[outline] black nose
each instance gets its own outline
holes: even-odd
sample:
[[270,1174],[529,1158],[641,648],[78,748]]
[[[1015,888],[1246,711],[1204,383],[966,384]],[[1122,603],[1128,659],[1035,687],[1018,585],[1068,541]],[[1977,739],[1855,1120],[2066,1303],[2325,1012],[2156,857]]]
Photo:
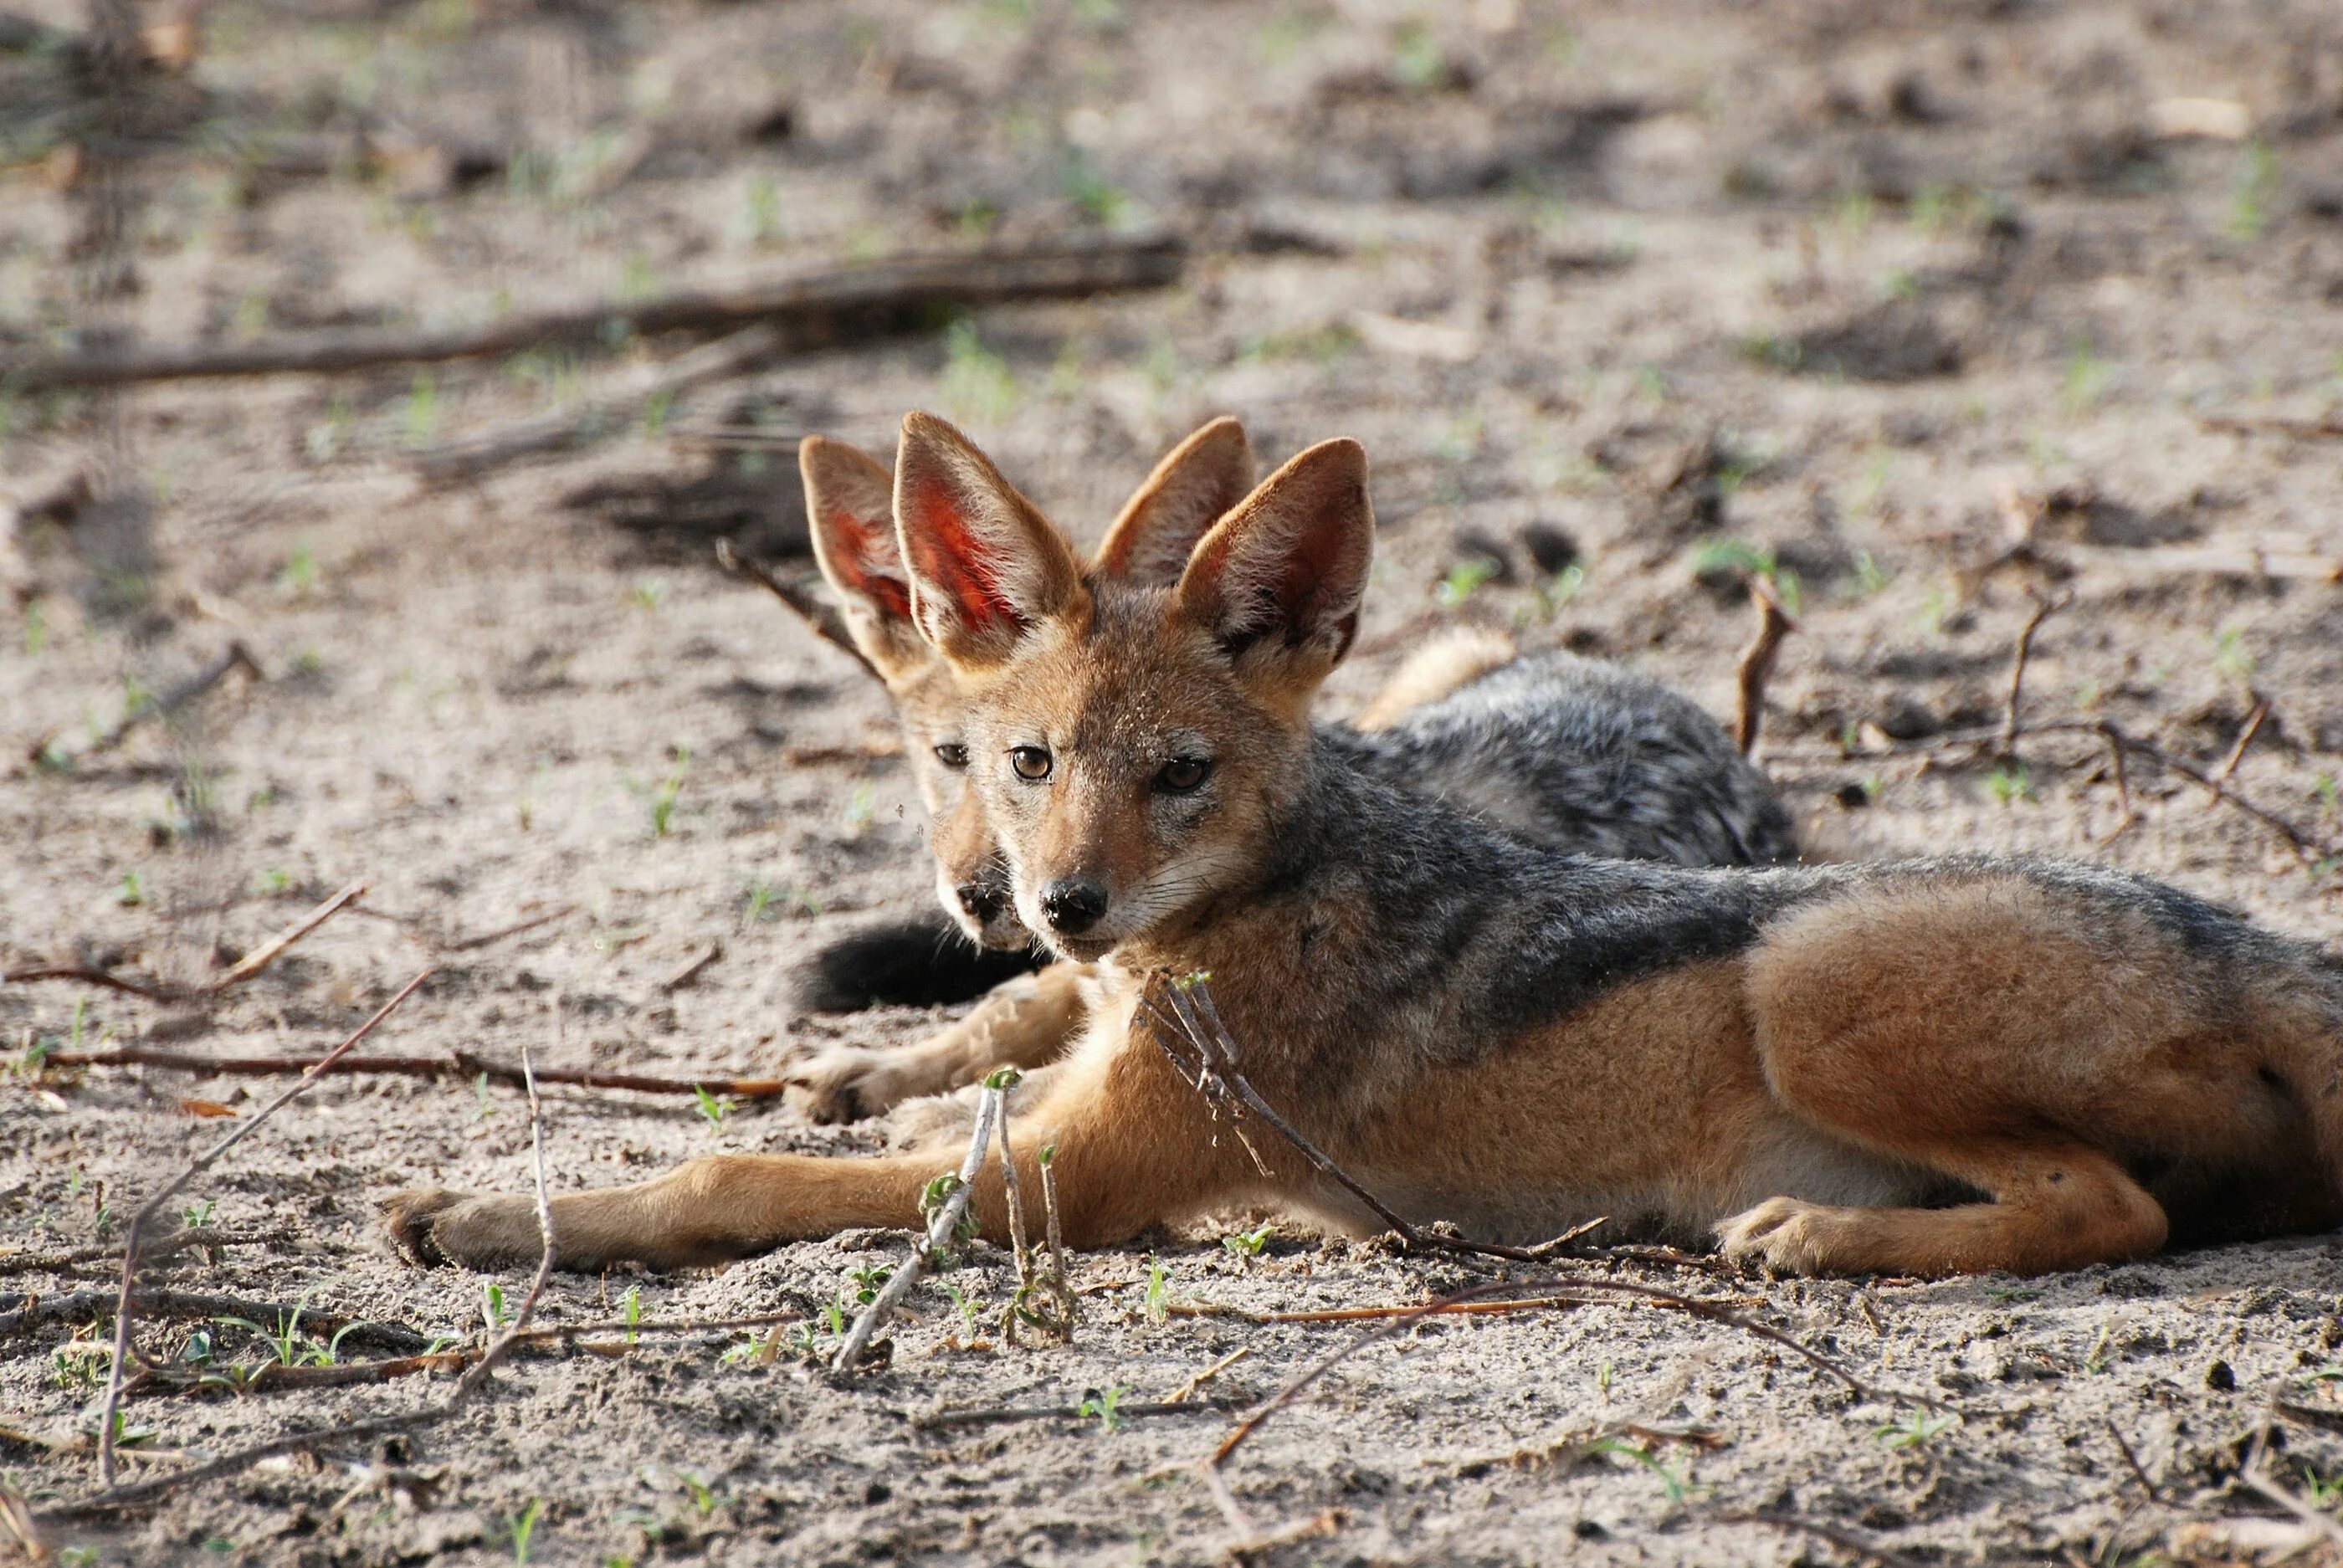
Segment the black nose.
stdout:
[[1052,930],[1061,935],[1078,935],[1091,929],[1105,912],[1110,900],[1107,890],[1098,883],[1084,878],[1056,881],[1043,890],[1041,901],[1043,914]]
[[980,924],[989,924],[1007,910],[1008,893],[995,882],[970,881],[960,885],[954,890],[959,901],[970,917]]

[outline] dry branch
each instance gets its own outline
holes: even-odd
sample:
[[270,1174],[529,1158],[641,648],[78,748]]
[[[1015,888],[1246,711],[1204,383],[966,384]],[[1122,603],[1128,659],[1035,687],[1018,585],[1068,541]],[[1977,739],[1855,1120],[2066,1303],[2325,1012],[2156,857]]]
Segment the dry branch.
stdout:
[[[147,1067],[206,1076],[246,1077],[279,1076],[313,1070],[326,1059],[291,1056],[213,1057],[141,1047],[125,1047],[97,1051],[59,1051],[44,1059],[56,1067]],[[787,1081],[718,1075],[692,1078],[675,1078],[596,1070],[548,1068],[534,1070],[538,1082],[657,1094],[696,1096],[702,1091],[745,1101],[781,1096]],[[472,1081],[482,1077],[509,1087],[525,1087],[527,1075],[518,1068],[460,1050],[445,1058],[406,1056],[354,1056],[337,1060],[326,1070],[332,1076],[380,1075]]]
[[718,562],[728,573],[762,587],[801,618],[813,633],[845,653],[875,679],[884,680],[875,666],[853,641],[838,609],[809,585],[782,579],[762,565],[738,555],[729,539],[719,539],[715,546]]
[[586,446],[604,432],[628,428],[639,408],[656,399],[669,398],[704,383],[737,376],[780,352],[786,344],[779,327],[760,324],[698,347],[666,362],[635,368],[578,406],[552,410],[473,437],[410,450],[406,459],[433,483],[446,483],[470,477],[524,457]]
[[616,320],[642,334],[679,331],[709,332],[758,324],[769,324],[790,349],[842,343],[926,324],[941,309],[1012,301],[1076,297],[1169,285],[1180,276],[1185,250],[1175,237],[1151,236],[1010,249],[919,255],[628,302],[608,302],[506,318],[479,327],[440,332],[327,332],[236,346],[144,347],[72,353],[32,359],[0,378],[17,393],[182,379],[347,371],[516,354],[550,343],[593,340]]
[[[98,1464],[101,1485],[112,1486],[115,1472],[115,1427],[130,1347],[136,1281],[142,1261],[142,1240],[146,1226],[167,1201],[286,1105],[307,1091],[333,1061],[359,1042],[416,990],[432,971],[420,972],[292,1086],[210,1148],[189,1161],[136,1211],[126,1227],[113,1346],[106,1387],[99,1410]],[[273,946],[278,953],[361,890],[355,883]]]
[[957,1183],[934,1209],[924,1236],[916,1243],[910,1258],[897,1269],[854,1322],[837,1351],[830,1369],[834,1376],[850,1376],[857,1367],[878,1326],[900,1302],[937,1254],[951,1244],[973,1194],[975,1182],[986,1159],[995,1121],[1003,1113],[1005,1091],[989,1085],[983,1090],[968,1149],[958,1172]]
[[2021,630],[2015,649],[2005,707],[2005,718],[1999,739],[1998,754],[2004,758],[2014,757],[2016,739],[2020,734],[2023,684],[2036,634],[2046,619],[2074,602],[2071,591],[2053,598],[2036,598],[2035,608]]
[[85,965],[43,966],[0,974],[0,984],[61,981],[104,987],[158,1002],[181,1003],[210,1000],[257,976],[294,945],[365,894],[366,883],[353,881],[208,983],[196,987],[174,987]]
[[[46,1510],[34,1516],[35,1526],[65,1523],[140,1506],[188,1484],[238,1473],[267,1458],[413,1430],[442,1422],[459,1412],[526,1333],[556,1256],[542,1151],[540,1107],[532,1086],[530,1096],[531,1146],[542,1253],[539,1265],[509,1327],[490,1343],[442,1402],[404,1414],[292,1432],[240,1449],[213,1460],[127,1486],[107,1486],[89,1496]],[[560,1003],[557,993],[554,1003],[558,1032]],[[522,1048],[524,1070],[529,1065],[526,1047]]]
[[70,768],[86,758],[108,752],[119,746],[133,729],[148,720],[165,719],[216,685],[233,671],[241,668],[254,680],[265,678],[257,661],[241,639],[234,639],[206,667],[147,699],[131,702],[114,722],[78,749],[65,747],[59,738],[63,731],[53,731],[35,741],[27,753],[29,760],[43,766]]
[[1758,608],[1759,623],[1752,640],[1743,651],[1736,666],[1737,707],[1735,739],[1743,756],[1751,753],[1756,743],[1762,723],[1765,689],[1785,638],[1800,628],[1785,609],[1771,581],[1753,573],[1748,579],[1751,600]]

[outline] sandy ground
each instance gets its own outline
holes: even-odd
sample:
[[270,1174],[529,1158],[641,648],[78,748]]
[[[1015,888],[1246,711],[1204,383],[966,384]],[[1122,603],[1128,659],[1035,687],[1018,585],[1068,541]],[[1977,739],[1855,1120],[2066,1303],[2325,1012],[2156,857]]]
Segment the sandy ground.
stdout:
[[[2297,428],[2343,405],[2343,15],[2330,5],[1391,5],[276,4],[227,0],[205,11],[195,61],[96,107],[71,52],[0,53],[0,366],[75,331],[176,343],[347,326],[439,327],[863,256],[1105,226],[1174,228],[1196,247],[1182,285],[1152,295],[989,311],[966,327],[803,355],[630,417],[589,450],[431,487],[408,451],[555,407],[674,342],[443,367],[0,401],[0,487],[25,498],[78,470],[96,498],[7,542],[0,743],[87,754],[0,778],[0,964],[83,961],[193,984],[350,880],[368,892],[250,986],[200,1011],[54,983],[0,987],[0,1203],[9,1249],[53,1253],[117,1234],[135,1197],[269,1087],[150,1070],[37,1071],[38,1052],[112,1039],[227,1054],[323,1049],[454,941],[568,907],[566,919],[452,954],[377,1035],[380,1050],[682,1073],[769,1071],[792,1042],[910,1040],[946,1013],[799,1014],[791,968],[823,940],[928,898],[920,817],[876,689],[761,596],[713,570],[711,537],[801,550],[789,439],[815,428],[883,449],[906,407],[954,416],[1070,529],[1090,538],[1160,450],[1212,413],[1241,413],[1268,457],[1337,433],[1367,442],[1385,536],[1363,648],[1328,700],[1353,704],[1430,625],[1476,618],[1656,672],[1727,716],[1748,615],[1731,560],[1792,577],[1800,621],[1772,688],[1765,755],[1816,855],[1865,858],[1967,847],[2078,853],[2158,874],[2315,940],[2343,939],[2334,867],[2138,758],[2127,828],[2103,746],[2071,730],[2026,739],[2016,767],[1882,747],[1998,721],[2033,592],[2074,592],[2035,644],[2027,719],[2109,720],[2207,770],[2268,700],[2234,782],[2317,845],[2343,840],[2343,592],[2202,567],[2205,550],[2343,551],[2343,442]],[[2233,1560],[2335,1549],[2237,1484],[2239,1461],[2274,1399],[2334,1411],[2337,1250],[2316,1238],[2031,1282],[1795,1283],[1616,1262],[1620,1277],[1722,1295],[1942,1413],[1862,1400],[1748,1335],[1632,1305],[1428,1323],[1351,1359],[1237,1453],[1230,1484],[1258,1523],[1328,1521],[1281,1561],[1814,1563],[1853,1560],[1825,1535],[1745,1518],[1769,1510],[1922,1562]],[[1502,1272],[1283,1233],[1250,1259],[1207,1233],[1080,1261],[1085,1318],[1071,1348],[1002,1344],[1006,1260],[982,1251],[954,1281],[976,1322],[924,1288],[887,1371],[841,1392],[745,1332],[649,1337],[629,1353],[524,1356],[467,1415],[425,1432],[263,1467],[66,1536],[84,1563],[1200,1562],[1229,1538],[1192,1464],[1223,1435],[1226,1411],[922,1430],[920,1412],[1157,1399],[1240,1351],[1202,1397],[1262,1395],[1350,1330],[1148,1311],[1147,1299],[1268,1310],[1412,1302]],[[466,1335],[481,1324],[482,1282],[396,1261],[371,1209],[401,1184],[527,1185],[526,1108],[498,1087],[367,1080],[328,1082],[188,1189],[216,1223],[276,1238],[173,1267],[160,1282]],[[610,1184],[711,1149],[862,1151],[874,1131],[810,1127],[790,1109],[552,1091],[545,1132],[556,1187]],[[906,1241],[877,1232],[796,1247],[709,1275],[558,1281],[549,1322],[804,1310],[813,1322]],[[0,1339],[0,1471],[36,1506],[88,1491],[95,1312]],[[348,1422],[441,1396],[446,1375],[359,1388],[133,1399],[138,1474],[300,1424]],[[88,736],[236,639],[261,668],[99,752]],[[277,1353],[248,1328],[179,1320],[141,1329],[149,1356],[256,1366]],[[2288,1422],[2272,1468],[2323,1508],[2343,1438]],[[104,1283],[102,1263],[15,1273],[0,1307]],[[128,150],[117,176],[57,190],[75,139]],[[1562,535],[1584,575],[1552,582]],[[2039,519],[2011,559],[2007,514]]]

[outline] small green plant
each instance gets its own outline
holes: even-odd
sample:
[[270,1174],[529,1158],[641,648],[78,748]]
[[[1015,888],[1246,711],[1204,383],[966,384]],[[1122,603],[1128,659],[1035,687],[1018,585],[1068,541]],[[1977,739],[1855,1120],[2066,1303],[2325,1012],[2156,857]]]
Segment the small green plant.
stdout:
[[877,811],[877,798],[873,786],[859,785],[851,793],[841,814],[843,823],[850,835],[859,836],[869,829],[875,819]]
[[1148,1278],[1142,1303],[1145,1315],[1150,1323],[1161,1324],[1168,1321],[1171,1302],[1170,1290],[1171,1272],[1160,1260],[1151,1257],[1149,1261]]
[[663,578],[655,577],[638,580],[630,589],[629,597],[635,607],[647,612],[656,612],[662,607],[671,590],[671,585]]
[[674,768],[653,793],[651,804],[651,823],[655,837],[666,837],[669,833],[677,804],[686,776],[690,755],[689,748],[679,745],[674,749]]
[[1098,1418],[1102,1434],[1119,1431],[1121,1422],[1119,1408],[1124,1396],[1129,1391],[1124,1385],[1115,1384],[1103,1389],[1089,1391],[1077,1407],[1079,1415]]
[[1438,601],[1443,608],[1458,608],[1483,585],[1496,578],[1503,571],[1502,563],[1486,556],[1473,556],[1455,562],[1443,578],[1437,589]]
[[1062,193],[1088,222],[1112,228],[1127,222],[1133,208],[1130,196],[1100,174],[1086,156],[1077,149],[1069,156],[1061,179]]
[[2311,793],[2318,802],[2323,814],[2334,815],[2343,810],[2343,800],[2338,800],[2338,786],[2336,775],[2330,772],[2321,771],[2316,778]]
[[1883,1424],[1875,1430],[1875,1439],[1890,1450],[1911,1450],[1923,1447],[1956,1424],[1957,1418],[1950,1414],[1933,1415],[1924,1410],[1915,1410],[1900,1422]]
[[2266,143],[2257,138],[2243,150],[2233,186],[2228,228],[2233,236],[2247,241],[2258,239],[2268,226],[2270,206],[2278,191],[2280,173],[2277,156]]
[[1614,1439],[1607,1439],[1594,1445],[1591,1452],[1618,1455],[1648,1469],[1661,1483],[1670,1503],[1682,1503],[1688,1499],[1694,1488],[1685,1467],[1669,1465],[1648,1447]]
[[500,1332],[514,1322],[514,1311],[500,1282],[490,1281],[482,1284],[482,1317],[489,1333]]
[[1916,622],[1916,628],[1923,637],[1932,639],[1943,637],[1946,620],[1953,607],[1951,595],[1941,584],[1931,587],[1924,597]]
[[714,1490],[692,1473],[678,1471],[677,1475],[698,1513],[704,1516],[712,1513],[720,1501]]
[[940,388],[940,399],[950,411],[966,418],[983,423],[1001,423],[1014,414],[1022,397],[1016,377],[1005,360],[983,344],[973,321],[964,318],[953,323],[947,330],[945,343],[946,362]]
[[37,659],[45,653],[48,640],[48,629],[45,605],[36,598],[26,605],[24,617],[23,645],[27,658]]
[[189,1205],[183,1211],[184,1227],[192,1231],[210,1226],[216,1213],[216,1201],[207,1199]]
[[780,189],[771,175],[760,172],[751,176],[744,190],[740,206],[731,227],[735,242],[750,246],[765,246],[778,242],[782,236]]
[[2103,1325],[2086,1357],[2082,1367],[2087,1374],[2096,1375],[2105,1371],[2108,1363],[2111,1346],[2111,1328]]
[[475,1121],[483,1123],[495,1114],[493,1103],[489,1093],[488,1076],[485,1070],[477,1075],[474,1083],[476,1097]]
[[1596,1381],[1598,1393],[1607,1397],[1614,1380],[1614,1365],[1612,1362],[1605,1360],[1599,1364]]
[[2113,365],[2097,352],[2095,346],[2087,337],[2077,340],[2068,354],[2061,398],[2069,412],[2081,413],[2097,406],[2111,387],[2115,375]]
[[1233,1255],[1248,1260],[1259,1257],[1275,1233],[1274,1224],[1265,1223],[1250,1231],[1240,1231],[1222,1236],[1222,1247]]
[[2012,763],[1996,768],[1987,779],[1987,787],[1998,804],[2006,808],[2021,800],[2031,802],[2037,799],[2028,769],[2023,764]]
[[937,1284],[950,1301],[962,1321],[964,1332],[971,1338],[977,1332],[978,1323],[984,1303],[974,1292],[964,1292],[954,1282],[949,1280],[938,1280]]
[[1393,77],[1404,87],[1419,92],[1440,85],[1448,75],[1448,62],[1430,27],[1420,19],[1403,23],[1394,37],[1392,66]]
[[410,447],[427,446],[437,439],[440,424],[440,405],[436,381],[429,372],[420,372],[414,379],[405,403],[402,421],[406,440]]
[[728,1096],[720,1097],[711,1092],[703,1085],[694,1084],[694,1091],[699,1112],[709,1124],[713,1133],[720,1136],[726,1117],[734,1109],[736,1101]]
[[297,544],[285,567],[276,575],[275,585],[280,596],[288,598],[306,598],[315,590],[318,578],[313,545],[304,538]]
[[530,1561],[531,1541],[542,1513],[542,1498],[532,1497],[522,1513],[508,1523],[508,1530],[512,1544],[515,1563],[525,1564]]
[[116,902],[124,907],[139,907],[146,901],[146,896],[140,875],[136,869],[126,872],[116,894]]
[[2257,659],[2244,643],[2242,628],[2228,628],[2217,634],[2212,666],[2215,672],[2225,678],[2243,684],[2250,681],[2258,668]]
[[265,868],[255,879],[256,889],[265,897],[276,897],[291,890],[294,880],[290,874],[279,868]]
[[1774,550],[1738,538],[1721,538],[1705,540],[1694,553],[1694,572],[1704,576],[1721,572],[1738,572],[1770,583],[1784,609],[1795,616],[1803,604],[1803,584],[1796,571],[1780,563]]
[[642,1318],[641,1300],[639,1286],[630,1284],[621,1300],[621,1320],[624,1324],[623,1338],[626,1344],[634,1345],[638,1339],[638,1327]]

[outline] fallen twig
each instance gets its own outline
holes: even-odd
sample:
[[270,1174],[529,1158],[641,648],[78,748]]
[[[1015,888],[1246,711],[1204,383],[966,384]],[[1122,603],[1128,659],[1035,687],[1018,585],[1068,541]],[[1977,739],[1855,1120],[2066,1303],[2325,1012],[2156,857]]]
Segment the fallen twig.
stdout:
[[671,992],[692,984],[702,972],[724,956],[724,947],[720,940],[709,942],[709,946],[659,982],[660,990]]
[[[96,1051],[58,1051],[46,1056],[45,1063],[59,1067],[148,1067],[205,1076],[244,1077],[276,1076],[314,1070],[324,1059],[289,1056],[213,1057],[143,1047],[123,1047]],[[714,1075],[692,1078],[673,1078],[598,1070],[547,1068],[534,1070],[538,1083],[695,1097],[702,1091],[739,1100],[772,1099],[785,1092],[787,1081]],[[475,1081],[484,1076],[491,1082],[523,1088],[526,1077],[519,1068],[460,1050],[447,1057],[357,1056],[336,1060],[327,1070],[330,1076],[387,1075],[422,1079]]]
[[2235,772],[2254,739],[2258,736],[2271,710],[2271,704],[2267,698],[2258,698],[2230,749],[2220,765],[2213,770],[2211,778],[2214,784],[2225,787]]
[[[1509,1300],[1462,1302],[1444,1305],[1438,1302],[1267,1312],[1207,1303],[1187,1302],[1166,1304],[1161,1310],[1171,1316],[1223,1318],[1260,1324],[1331,1323],[1434,1316],[1500,1315],[1529,1311],[1567,1310],[1594,1303],[1587,1301],[1558,1296],[1540,1296]],[[1704,1298],[1720,1305],[1763,1306],[1765,1299],[1744,1295],[1728,1298]]]
[[2267,1469],[2268,1449],[2277,1418],[2281,1413],[2274,1404],[2258,1427],[2237,1476],[2241,1484],[2273,1503],[2330,1542],[2343,1543],[2343,1523],[2276,1480]]
[[[206,1322],[230,1317],[266,1324],[287,1322],[296,1318],[327,1334],[340,1332],[354,1345],[402,1354],[418,1353],[433,1344],[432,1338],[401,1324],[358,1319],[328,1310],[222,1294],[186,1292],[141,1286],[132,1297],[138,1312],[152,1320]],[[55,1322],[83,1323],[116,1312],[119,1303],[118,1289],[86,1289],[45,1295],[33,1292],[15,1299],[17,1304],[0,1312],[0,1340]],[[152,1245],[142,1249],[142,1266],[155,1256]]]
[[2110,1418],[2104,1422],[2106,1428],[2129,1471],[2141,1488],[2148,1502],[2160,1503],[2163,1500],[2160,1491],[2147,1474],[2133,1447]]
[[[422,970],[300,1080],[209,1149],[188,1162],[139,1207],[126,1226],[112,1353],[106,1391],[99,1407],[98,1465],[101,1485],[111,1487],[115,1474],[115,1427],[130,1347],[136,1279],[141,1261],[142,1239],[148,1221],[190,1181],[216,1161],[286,1105],[307,1091],[333,1061],[366,1037],[422,984],[432,971]],[[354,883],[273,947],[280,952],[362,889]]]
[[1735,732],[1736,744],[1745,757],[1752,752],[1759,737],[1765,689],[1785,638],[1800,628],[1785,610],[1771,581],[1753,573],[1748,578],[1749,591],[1759,616],[1759,627],[1736,664],[1737,705]]
[[134,728],[148,720],[164,719],[216,686],[231,672],[241,668],[254,680],[266,678],[257,661],[241,639],[232,639],[218,656],[201,669],[160,692],[130,703],[109,726],[79,749],[65,748],[58,730],[44,736],[28,749],[29,760],[45,766],[69,768],[84,759],[111,751],[121,744]]
[[[532,1090],[530,1101],[532,1153],[542,1254],[538,1269],[518,1308],[513,1323],[489,1345],[442,1402],[404,1414],[287,1433],[142,1483],[106,1488],[92,1495],[44,1511],[33,1517],[36,1525],[76,1520],[142,1505],[186,1485],[242,1471],[267,1458],[417,1429],[445,1421],[461,1410],[525,1334],[556,1258],[554,1235],[543,1163],[540,1108]],[[560,1001],[557,993],[554,1005],[558,1029]],[[524,1070],[529,1060],[523,1047]]]
[[2343,437],[2343,414],[2329,413],[2315,420],[2278,417],[2248,417],[2199,414],[2196,417],[2200,427],[2211,432],[2238,434],[2274,434],[2297,438]]
[[338,331],[230,346],[136,347],[55,355],[22,363],[1,380],[17,393],[171,380],[296,373],[330,373],[515,354],[552,342],[593,340],[616,320],[640,333],[712,331],[762,322],[785,335],[782,346],[790,349],[850,341],[931,322],[939,308],[1074,297],[1167,286],[1178,277],[1185,252],[1175,237],[1148,236],[1001,250],[916,255],[711,289],[510,317],[478,327],[436,333]]
[[1167,1396],[1167,1402],[1181,1403],[1192,1398],[1202,1385],[1252,1353],[1252,1346],[1241,1347],[1187,1378]]
[[176,987],[135,979],[109,970],[81,965],[35,967],[0,974],[0,984],[63,981],[100,986],[156,1001],[176,1004],[209,1000],[259,975],[294,945],[363,895],[367,884],[353,881],[310,910],[306,916],[202,987]]
[[[971,1137],[954,1184],[933,1203],[926,1232],[915,1244],[910,1257],[894,1271],[852,1324],[831,1362],[833,1376],[851,1376],[879,1324],[896,1308],[939,1252],[953,1243],[987,1155],[994,1124],[1003,1111],[1004,1091],[989,1084],[983,1089]],[[930,1194],[935,1196],[937,1184],[930,1184]]]
[[[288,1239],[294,1232],[285,1230],[238,1231],[211,1227],[190,1227],[154,1240],[143,1249],[149,1266],[182,1251],[231,1246],[266,1244]],[[68,1270],[96,1261],[113,1262],[120,1254],[114,1245],[97,1245],[55,1252],[0,1252],[0,1276]]]
[[729,574],[764,588],[802,620],[813,633],[846,654],[875,679],[884,680],[875,666],[854,642],[838,609],[808,585],[784,580],[762,565],[738,554],[729,539],[719,539],[715,548],[719,566]]
[[[910,1416],[910,1423],[915,1430],[930,1431],[969,1426],[1004,1424],[1049,1420],[1100,1420],[1101,1412],[1094,1406],[1087,1410],[1079,1404],[1061,1406],[1006,1407],[924,1412]],[[1239,1402],[1205,1400],[1181,1402],[1169,1400],[1159,1402],[1119,1402],[1113,1409],[1116,1420],[1203,1413],[1224,1412],[1240,1407]]]
[[639,407],[669,398],[703,383],[737,375],[783,350],[785,340],[779,328],[769,324],[751,327],[659,364],[636,367],[612,385],[572,407],[551,410],[473,437],[409,450],[406,459],[435,484],[461,480],[521,458],[585,446],[604,432],[628,427]]
[[1773,1509],[1765,1509],[1720,1515],[1720,1521],[1727,1523],[1754,1523],[1809,1534],[1886,1568],[1919,1568],[1915,1560],[1865,1536],[1834,1523]]
[[1998,744],[1998,756],[2012,758],[2020,731],[2023,684],[2035,637],[2043,622],[2072,603],[2074,595],[2070,591],[2054,598],[2037,598],[2034,609],[2020,632],[2014,653],[2005,708],[2005,717]]

